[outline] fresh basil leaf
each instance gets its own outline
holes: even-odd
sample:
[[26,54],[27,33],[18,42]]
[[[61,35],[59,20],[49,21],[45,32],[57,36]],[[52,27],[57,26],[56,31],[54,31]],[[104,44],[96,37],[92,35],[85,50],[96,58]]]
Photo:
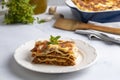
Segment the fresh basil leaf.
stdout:
[[58,44],[58,40],[60,37],[61,36],[57,36],[55,37],[51,35],[50,37],[50,41],[49,44]]

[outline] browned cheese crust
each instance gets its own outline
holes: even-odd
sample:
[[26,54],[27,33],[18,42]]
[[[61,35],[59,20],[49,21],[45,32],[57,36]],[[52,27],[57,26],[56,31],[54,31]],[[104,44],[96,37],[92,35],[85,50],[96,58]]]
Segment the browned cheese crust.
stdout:
[[113,10],[120,10],[120,0],[72,0],[78,8],[84,11],[100,11]]

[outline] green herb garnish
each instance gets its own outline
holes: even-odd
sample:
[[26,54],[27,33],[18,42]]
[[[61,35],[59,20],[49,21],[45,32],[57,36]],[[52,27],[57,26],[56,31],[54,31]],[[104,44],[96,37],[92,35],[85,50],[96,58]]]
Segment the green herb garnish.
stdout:
[[28,24],[29,23],[33,23],[34,20],[33,13],[34,15],[33,8],[29,3],[29,0],[9,0],[5,5],[7,6],[9,10],[8,11],[5,15],[5,18],[4,23],[8,24],[21,23]]
[[58,39],[62,36],[57,36],[55,37],[51,35],[50,37],[50,41],[49,44],[58,44]]

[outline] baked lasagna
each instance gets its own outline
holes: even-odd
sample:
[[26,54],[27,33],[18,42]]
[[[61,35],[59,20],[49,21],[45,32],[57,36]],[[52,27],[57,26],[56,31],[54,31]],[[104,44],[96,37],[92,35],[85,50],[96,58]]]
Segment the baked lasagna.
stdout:
[[120,0],[72,0],[79,9],[85,11],[91,11],[89,12],[94,11],[101,11],[114,10],[120,10]]
[[58,40],[57,42],[59,43],[55,44],[50,44],[50,42],[46,40],[42,41],[39,41],[35,42],[35,45],[33,49],[31,50],[32,54],[32,62],[36,64],[42,64],[42,63],[55,65],[68,66],[72,66],[76,64],[77,54],[78,54],[78,50],[74,42],[72,41]]

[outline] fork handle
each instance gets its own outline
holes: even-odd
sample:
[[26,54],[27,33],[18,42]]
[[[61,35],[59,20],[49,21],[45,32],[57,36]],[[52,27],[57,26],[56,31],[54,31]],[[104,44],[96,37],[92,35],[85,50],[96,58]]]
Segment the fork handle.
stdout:
[[103,26],[93,25],[95,24],[91,24],[87,23],[89,24],[83,23],[79,23],[78,25],[77,23],[76,29],[89,29],[101,31],[114,34],[120,34],[120,28],[116,28]]

